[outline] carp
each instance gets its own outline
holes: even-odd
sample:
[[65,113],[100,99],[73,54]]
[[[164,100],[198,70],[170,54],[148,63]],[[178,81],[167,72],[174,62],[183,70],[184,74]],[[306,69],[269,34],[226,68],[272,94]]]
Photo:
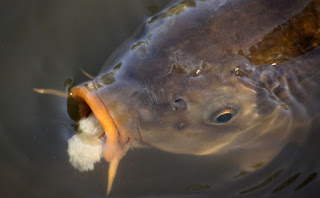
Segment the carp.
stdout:
[[68,96],[69,104],[77,104],[76,110],[69,108],[70,115],[76,113],[79,126],[75,135],[69,139],[68,151],[71,164],[80,171],[92,170],[96,162],[103,158],[110,163],[109,168],[107,195],[111,190],[119,162],[130,148],[146,146],[177,154],[200,155],[223,155],[234,152],[239,152],[240,166],[244,167],[259,162],[267,163],[278,154],[287,143],[304,144],[309,135],[308,131],[320,114],[320,47],[320,0],[314,0],[198,0],[184,0],[147,19],[137,34],[110,57],[99,74],[91,80],[71,88]]

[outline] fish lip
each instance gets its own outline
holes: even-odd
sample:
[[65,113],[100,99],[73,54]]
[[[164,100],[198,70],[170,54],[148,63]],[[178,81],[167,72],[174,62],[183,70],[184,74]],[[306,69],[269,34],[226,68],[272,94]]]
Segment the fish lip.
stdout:
[[70,94],[75,100],[79,105],[79,116],[82,117],[87,116],[91,112],[93,113],[102,126],[104,130],[106,137],[107,137],[105,142],[103,145],[103,155],[106,161],[110,162],[116,159],[120,160],[125,154],[130,147],[133,140],[134,139],[125,133],[120,133],[114,120],[111,116],[108,109],[103,102],[96,91],[80,85],[74,87],[70,90]]

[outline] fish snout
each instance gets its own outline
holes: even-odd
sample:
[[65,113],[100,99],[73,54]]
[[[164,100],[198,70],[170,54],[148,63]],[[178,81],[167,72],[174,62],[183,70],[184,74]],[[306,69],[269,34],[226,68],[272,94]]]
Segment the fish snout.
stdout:
[[84,86],[76,86],[71,89],[71,95],[76,102],[78,103],[79,113],[80,118],[87,117],[92,112],[101,125],[107,138],[105,144],[109,145],[108,146],[108,150],[104,150],[104,156],[106,161],[110,162],[116,156],[121,154],[118,153],[124,152],[119,150],[118,145],[121,143],[119,139],[119,133],[117,128],[111,116],[110,115],[108,110],[96,92],[88,89]]
[[[109,110],[109,105],[112,106],[106,98],[110,94],[107,89],[93,89],[85,84],[73,87],[70,92],[70,99],[77,104],[77,109],[80,120],[79,123],[79,128],[85,129],[80,134],[86,133],[86,141],[97,138],[95,134],[89,132],[95,130],[91,128],[102,128],[102,132],[99,137],[101,141],[105,141],[100,145],[100,151],[102,148],[102,155],[107,162],[110,162],[109,169],[107,194],[110,193],[113,181],[117,170],[118,164],[121,159],[126,153],[131,146],[133,139],[134,139],[132,133],[123,130],[123,127],[119,125],[117,113]],[[70,158],[77,159],[76,164],[82,164],[81,159],[85,163],[91,159],[82,158],[79,156],[72,156],[70,153],[79,154],[72,148],[80,148],[69,142],[69,150],[74,150],[69,153]],[[93,117],[97,120],[94,125],[89,120]],[[88,120],[87,122],[91,126],[84,126],[83,120]],[[76,134],[73,138],[80,135]],[[111,109],[115,109],[113,106]]]

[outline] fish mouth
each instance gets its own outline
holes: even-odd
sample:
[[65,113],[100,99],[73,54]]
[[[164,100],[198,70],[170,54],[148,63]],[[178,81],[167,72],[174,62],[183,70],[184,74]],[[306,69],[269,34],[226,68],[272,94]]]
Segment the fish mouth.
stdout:
[[78,104],[79,110],[79,114],[80,118],[88,116],[92,112],[97,119],[100,123],[104,131],[106,137],[103,146],[103,156],[106,161],[110,163],[109,168],[108,181],[107,194],[109,194],[111,190],[112,184],[117,170],[118,164],[121,159],[126,153],[130,147],[132,142],[132,138],[125,134],[121,134],[118,129],[106,106],[102,101],[97,92],[84,86],[75,86],[70,91],[70,95]]

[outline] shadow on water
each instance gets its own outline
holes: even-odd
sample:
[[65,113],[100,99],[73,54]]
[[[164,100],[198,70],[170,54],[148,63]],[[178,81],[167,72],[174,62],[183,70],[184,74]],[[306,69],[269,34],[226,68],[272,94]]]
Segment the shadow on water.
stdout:
[[[95,1],[36,1],[18,1],[2,2],[0,17],[2,26],[0,48],[0,79],[2,84],[0,122],[0,189],[3,197],[104,197],[106,186],[108,164],[102,161],[97,164],[94,171],[81,173],[71,167],[68,161],[67,148],[67,141],[74,133],[75,122],[70,119],[67,110],[67,99],[58,97],[38,94],[31,90],[36,87],[64,90],[64,82],[70,78],[77,84],[89,79],[81,73],[80,68],[93,75],[98,73],[106,59],[123,41],[127,39],[146,18],[157,13],[169,2],[160,0],[112,1],[103,0]],[[319,134],[315,133],[308,138],[309,145],[302,147],[292,144],[287,145],[271,162],[253,172],[241,172],[233,160],[226,156],[196,156],[171,154],[153,149],[140,149],[130,150],[125,158],[121,161],[113,189],[113,196],[162,197],[162,193],[170,197],[319,197],[319,159],[318,152]],[[165,17],[164,15],[157,15],[150,23]],[[320,128],[318,123],[314,123],[313,132]],[[260,50],[252,48],[250,52],[253,54]],[[186,1],[187,6],[193,6],[192,1]],[[105,77],[108,82],[113,79],[110,75]]]

